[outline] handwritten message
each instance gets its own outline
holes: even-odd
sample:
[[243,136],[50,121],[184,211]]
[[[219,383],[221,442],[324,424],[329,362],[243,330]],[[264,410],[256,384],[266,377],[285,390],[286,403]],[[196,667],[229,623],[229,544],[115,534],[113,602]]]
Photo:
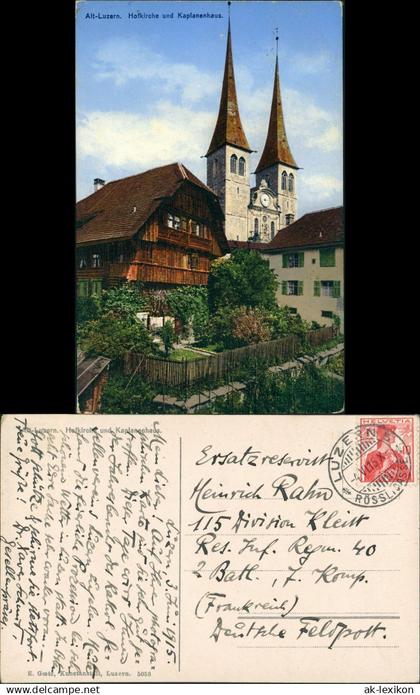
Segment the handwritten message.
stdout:
[[[418,514],[418,459],[411,459],[418,441],[418,420],[403,418],[406,435],[398,440],[399,424],[396,418],[388,441],[383,423],[373,422],[369,441],[360,436],[359,420],[352,416],[325,417],[91,416],[6,416],[2,433],[1,613],[3,678],[10,681],[267,681],[413,680],[418,664],[418,540],[416,530]],[[366,480],[362,462],[369,456],[392,467],[394,474]],[[400,460],[413,475],[402,475]]]
[[157,423],[139,428],[95,427],[38,428],[30,425],[28,419],[14,418],[13,428],[15,441],[6,462],[12,482],[2,504],[8,506],[14,520],[2,537],[2,569],[3,573],[1,622],[11,639],[19,645],[18,654],[27,665],[27,675],[101,679],[113,676],[148,678],[161,666],[177,667],[179,624],[179,550],[178,501],[174,494],[179,469],[169,464],[165,437]]

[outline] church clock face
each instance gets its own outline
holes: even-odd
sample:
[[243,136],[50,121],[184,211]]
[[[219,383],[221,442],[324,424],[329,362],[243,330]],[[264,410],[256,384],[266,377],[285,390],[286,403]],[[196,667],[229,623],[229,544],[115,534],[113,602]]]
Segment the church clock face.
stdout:
[[261,196],[260,201],[261,199],[261,203],[264,207],[268,207],[270,200],[269,196],[265,193],[264,192]]

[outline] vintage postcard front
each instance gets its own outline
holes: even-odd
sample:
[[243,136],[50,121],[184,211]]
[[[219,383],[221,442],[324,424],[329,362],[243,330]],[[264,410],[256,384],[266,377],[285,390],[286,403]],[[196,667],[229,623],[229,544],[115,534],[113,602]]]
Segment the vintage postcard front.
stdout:
[[157,416],[7,415],[2,422],[1,627],[1,678],[7,682],[174,682],[179,681],[242,682],[306,682],[415,681],[418,674],[418,417],[294,416],[272,417],[222,416]]
[[170,1],[147,2],[85,0],[76,4],[77,147],[76,262],[77,412],[107,414],[322,414],[342,412],[344,403],[344,214],[342,202],[342,3],[327,1],[270,2]]

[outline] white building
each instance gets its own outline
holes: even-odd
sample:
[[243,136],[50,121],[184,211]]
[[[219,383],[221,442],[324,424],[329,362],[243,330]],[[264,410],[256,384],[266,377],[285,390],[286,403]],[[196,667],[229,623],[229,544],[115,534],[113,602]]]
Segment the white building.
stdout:
[[336,207],[306,214],[287,228],[280,231],[269,245],[258,244],[258,250],[269,262],[270,266],[275,272],[279,285],[277,295],[277,303],[281,306],[287,306],[307,321],[328,325],[332,324],[335,316],[339,317],[341,332],[344,328],[344,246],[343,207]]

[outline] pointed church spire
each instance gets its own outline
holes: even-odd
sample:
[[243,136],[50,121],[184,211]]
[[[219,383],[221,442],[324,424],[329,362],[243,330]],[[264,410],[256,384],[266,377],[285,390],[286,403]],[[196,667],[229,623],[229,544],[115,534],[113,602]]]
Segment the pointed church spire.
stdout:
[[282,106],[280,87],[278,60],[278,36],[276,36],[276,42],[277,46],[273,94],[269,124],[266,140],[263,152],[255,172],[257,173],[262,170],[278,163],[282,163],[298,169],[299,168],[296,163],[291,152],[287,139]]
[[206,155],[207,156],[224,145],[229,144],[251,152],[250,148],[241,123],[237,99],[233,64],[231,38],[230,15],[229,13],[227,46],[224,75],[218,116],[216,125],[210,145]]

